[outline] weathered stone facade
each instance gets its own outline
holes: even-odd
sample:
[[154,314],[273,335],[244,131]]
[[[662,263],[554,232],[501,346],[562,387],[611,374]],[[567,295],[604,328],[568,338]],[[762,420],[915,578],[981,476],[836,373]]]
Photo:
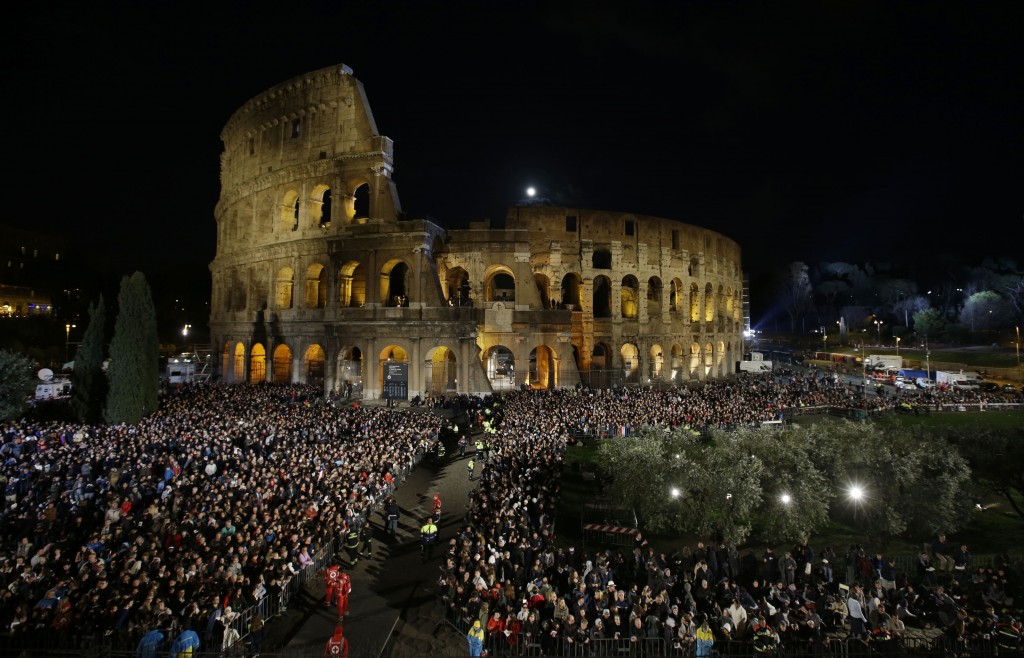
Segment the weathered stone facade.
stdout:
[[353,388],[369,398],[380,397],[387,362],[408,362],[409,396],[462,392],[479,393],[524,385],[538,388],[715,378],[731,373],[741,351],[742,252],[735,242],[716,232],[663,218],[537,205],[513,207],[501,226],[479,221],[462,230],[447,230],[427,220],[404,217],[392,177],[392,142],[378,133],[362,86],[345,66],[337,66],[299,76],[252,99],[233,115],[222,132],[222,193],[216,208],[217,254],[210,266],[213,280],[210,327],[223,381],[322,382],[325,391]]

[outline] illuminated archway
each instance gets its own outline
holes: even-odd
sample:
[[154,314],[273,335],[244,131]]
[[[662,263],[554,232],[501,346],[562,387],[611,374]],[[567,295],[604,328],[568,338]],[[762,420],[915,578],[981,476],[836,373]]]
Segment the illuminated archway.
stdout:
[[717,377],[725,377],[725,364],[726,350],[724,341],[718,341],[715,352],[715,371]]
[[445,282],[447,299],[450,306],[465,306],[469,305],[471,294],[471,287],[469,281],[469,276],[465,269],[458,267],[454,267],[445,272]]
[[245,382],[245,357],[246,353],[244,344],[241,342],[237,342],[234,347],[233,378],[231,379],[235,382]]
[[624,319],[633,319],[637,318],[638,310],[638,280],[632,275],[627,275],[622,279],[620,292],[621,304],[621,314]]
[[348,261],[341,267],[339,281],[339,302],[341,307],[364,307],[366,299],[366,268],[360,263],[356,261]]
[[690,357],[689,376],[690,379],[697,379],[697,372],[700,365],[700,355],[701,349],[699,344],[695,341],[691,343],[690,351],[691,353]]
[[715,304],[713,288],[712,284],[708,283],[705,287],[704,300],[705,313],[704,318],[705,322],[712,322],[715,317]]
[[714,349],[713,345],[709,340],[704,347],[704,373],[706,377],[711,372],[714,362]]
[[678,381],[683,379],[684,367],[684,357],[683,348],[679,343],[674,343],[671,348],[671,373],[670,377],[672,381]]
[[276,383],[291,383],[292,355],[291,349],[285,344],[280,344],[274,349],[273,358],[273,381]]
[[255,343],[252,348],[250,354],[250,359],[249,382],[262,382],[266,380],[266,353],[263,344],[259,343]]
[[424,388],[430,395],[441,396],[457,390],[457,360],[453,351],[446,347],[440,346],[429,351],[425,363],[426,367]]
[[379,299],[384,306],[398,307],[408,305],[411,286],[411,271],[407,263],[399,259],[393,259],[384,264],[380,272],[379,279]]
[[483,354],[483,358],[488,379],[493,390],[507,390],[516,387],[516,368],[514,354],[510,349],[502,345],[496,345],[487,349]]
[[507,302],[515,302],[516,298],[515,289],[516,282],[512,271],[504,265],[500,265],[489,269],[484,281],[484,300],[490,302],[496,301]]
[[305,286],[305,303],[307,308],[323,308],[326,306],[327,284],[327,274],[325,269],[322,264],[317,263],[310,266],[307,271]]
[[580,275],[574,272],[569,272],[562,278],[560,292],[561,302],[567,309],[579,311],[582,310],[582,281]]
[[322,386],[324,381],[324,376],[325,350],[318,344],[313,344],[307,350],[304,359],[304,368],[306,375],[306,383],[318,386]]
[[552,349],[545,345],[540,345],[531,351],[529,359],[529,372],[528,383],[532,389],[553,389],[557,387],[557,360]]
[[654,276],[649,278],[647,286],[647,312],[649,317],[656,318],[661,315],[662,301],[662,283],[660,277]]
[[338,375],[336,380],[340,387],[341,393],[347,397],[351,396],[360,397],[362,388],[363,362],[361,350],[357,347],[349,346],[341,348],[338,355],[337,370]]
[[621,346],[620,351],[624,379],[628,382],[637,382],[639,375],[639,351],[636,345],[630,343],[626,343]]
[[664,357],[662,348],[658,343],[651,346],[649,354],[650,358],[650,364],[649,371],[651,379],[657,380],[662,378],[662,374],[664,365]]

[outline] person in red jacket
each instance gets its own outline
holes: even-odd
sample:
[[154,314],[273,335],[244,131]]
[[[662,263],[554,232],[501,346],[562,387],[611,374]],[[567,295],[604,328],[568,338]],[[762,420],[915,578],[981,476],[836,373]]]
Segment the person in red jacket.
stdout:
[[332,636],[327,642],[324,653],[324,658],[347,658],[349,654],[347,637],[346,639],[343,634],[343,626],[338,623]]
[[342,572],[340,565],[334,564],[327,569],[324,574],[326,593],[325,607],[330,608],[337,598],[339,587],[339,578]]
[[440,499],[439,494],[435,493],[433,500],[433,508],[432,510],[435,523],[439,523],[441,516],[441,512],[442,504]]
[[346,572],[342,570],[339,575],[338,582],[338,618],[342,619],[349,614],[349,595],[352,588],[350,575]]

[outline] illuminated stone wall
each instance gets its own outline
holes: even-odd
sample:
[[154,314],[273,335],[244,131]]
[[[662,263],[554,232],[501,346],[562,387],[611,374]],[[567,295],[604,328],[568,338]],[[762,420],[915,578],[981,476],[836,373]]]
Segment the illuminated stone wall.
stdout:
[[534,205],[512,208],[501,226],[482,221],[462,230],[447,230],[429,221],[403,216],[394,182],[392,141],[378,133],[363,87],[343,65],[301,75],[250,100],[230,118],[222,133],[221,197],[216,207],[217,254],[210,266],[213,280],[210,326],[221,381],[313,382],[340,392],[351,384],[366,397],[379,397],[385,362],[408,362],[410,396],[515,388],[681,381],[726,376],[740,357],[741,275],[739,245],[716,232],[662,218]]

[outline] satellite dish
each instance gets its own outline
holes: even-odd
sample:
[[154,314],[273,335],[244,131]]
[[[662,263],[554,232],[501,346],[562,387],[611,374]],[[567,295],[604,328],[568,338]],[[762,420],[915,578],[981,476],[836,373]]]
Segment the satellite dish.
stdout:
[[52,380],[54,374],[52,370],[48,368],[44,368],[38,371],[37,375],[40,380],[44,382],[48,382]]

